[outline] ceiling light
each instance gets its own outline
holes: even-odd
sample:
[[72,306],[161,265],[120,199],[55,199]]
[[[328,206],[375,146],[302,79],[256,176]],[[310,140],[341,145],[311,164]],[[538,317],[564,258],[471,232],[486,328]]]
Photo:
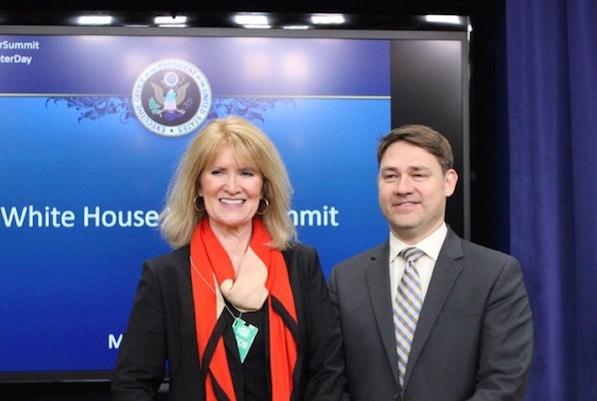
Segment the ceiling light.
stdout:
[[187,21],[187,17],[185,16],[156,16],[154,20],[155,25],[166,26],[183,26],[185,25]]
[[307,30],[311,27],[308,25],[286,25],[281,27],[283,28],[281,29],[294,30]]
[[247,24],[248,25],[243,25],[244,28],[251,29],[271,29],[271,26],[269,25],[257,24],[253,25]]
[[319,14],[311,16],[311,22],[314,24],[342,24],[347,21],[346,20],[342,14]]
[[461,18],[460,16],[452,15],[426,15],[424,19],[428,22],[437,23],[456,24],[460,24],[462,23]]
[[94,16],[91,15],[87,16],[81,16],[77,18],[77,24],[82,25],[109,25],[113,22],[113,17],[111,16]]
[[247,27],[252,27],[262,25],[260,26],[265,26],[269,25],[269,21],[266,15],[255,15],[241,14],[234,17],[234,22],[240,25]]

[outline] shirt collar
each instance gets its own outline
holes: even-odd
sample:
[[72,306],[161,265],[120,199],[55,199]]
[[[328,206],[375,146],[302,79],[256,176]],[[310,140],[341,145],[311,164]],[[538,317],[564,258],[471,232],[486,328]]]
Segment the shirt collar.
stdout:
[[394,260],[399,255],[401,251],[408,247],[415,246],[424,251],[426,255],[430,257],[436,262],[440,251],[448,232],[447,224],[444,222],[439,228],[418,243],[413,245],[408,245],[398,238],[390,231],[390,262]]

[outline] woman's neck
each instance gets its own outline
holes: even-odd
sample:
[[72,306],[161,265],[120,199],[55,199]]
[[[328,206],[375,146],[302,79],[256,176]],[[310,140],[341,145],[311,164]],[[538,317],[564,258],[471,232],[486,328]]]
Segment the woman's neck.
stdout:
[[252,225],[250,224],[240,227],[227,227],[216,224],[210,221],[210,226],[214,234],[230,258],[236,272],[248,248],[252,234]]

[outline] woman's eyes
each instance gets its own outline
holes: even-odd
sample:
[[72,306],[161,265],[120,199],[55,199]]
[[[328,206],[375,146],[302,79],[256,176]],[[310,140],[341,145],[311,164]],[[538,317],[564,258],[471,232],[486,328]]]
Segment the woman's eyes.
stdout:
[[[244,170],[240,170],[238,174],[242,176],[251,176],[251,177],[255,175],[255,173],[253,170],[249,169],[242,169]],[[211,170],[211,172],[212,175],[221,175],[226,173],[226,171],[222,169],[215,169]]]

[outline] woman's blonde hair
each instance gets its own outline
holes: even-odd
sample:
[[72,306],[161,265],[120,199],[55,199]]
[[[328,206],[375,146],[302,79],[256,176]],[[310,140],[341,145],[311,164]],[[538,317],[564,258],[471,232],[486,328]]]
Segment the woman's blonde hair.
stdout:
[[193,138],[183,156],[168,189],[165,208],[160,215],[160,229],[163,236],[171,246],[178,247],[189,243],[195,228],[200,220],[206,216],[205,211],[199,211],[194,207],[200,184],[200,176],[204,169],[215,160],[218,153],[225,147],[231,147],[239,159],[256,167],[263,177],[263,197],[269,204],[266,213],[260,217],[272,239],[271,247],[281,250],[285,250],[296,237],[296,229],[289,215],[292,189],[286,168],[274,144],[260,129],[245,119],[237,116],[231,116],[225,118],[212,120]]

